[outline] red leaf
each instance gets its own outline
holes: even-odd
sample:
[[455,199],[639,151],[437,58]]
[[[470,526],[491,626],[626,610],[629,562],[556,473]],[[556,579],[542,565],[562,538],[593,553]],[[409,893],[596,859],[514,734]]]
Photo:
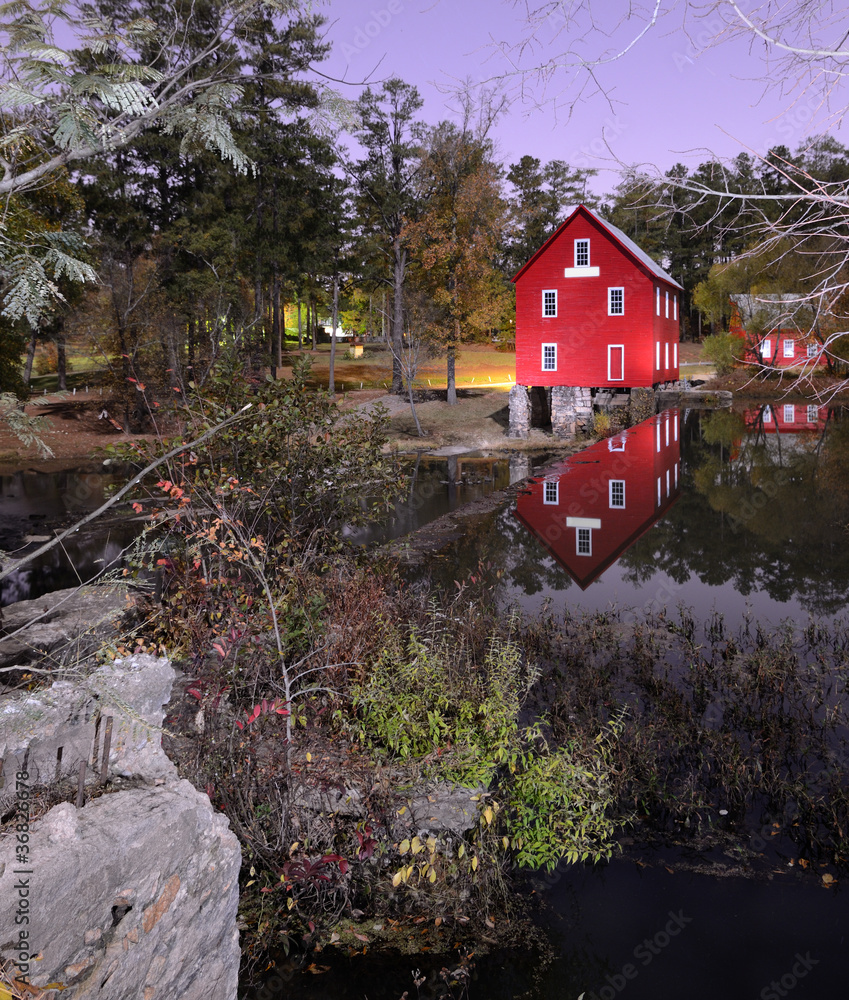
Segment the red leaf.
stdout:
[[349,866],[347,859],[342,858],[339,862],[339,869],[341,874],[344,875],[347,873]]
[[238,721],[236,721],[236,726],[241,730],[245,729],[244,728],[244,724]]

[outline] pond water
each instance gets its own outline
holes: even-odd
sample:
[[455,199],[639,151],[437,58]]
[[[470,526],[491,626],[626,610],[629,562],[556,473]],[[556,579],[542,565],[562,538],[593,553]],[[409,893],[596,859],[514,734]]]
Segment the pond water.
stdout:
[[[92,466],[54,470],[48,466],[41,469],[28,469],[0,475],[0,549],[14,557],[25,554],[53,536],[54,530],[63,528],[101,505],[106,499],[109,488],[125,482],[126,478],[119,469],[105,471]],[[0,606],[38,597],[45,593],[89,581],[119,562],[124,548],[137,532],[137,527],[122,522],[108,524],[97,524],[72,535],[61,544],[0,582]]]
[[[792,994],[793,1000],[818,1000],[845,995],[847,977],[845,956],[849,938],[849,896],[838,888],[822,889],[784,868],[765,880],[739,877],[713,878],[690,869],[696,859],[674,848],[643,852],[638,861],[620,860],[598,866],[573,866],[536,890],[544,897],[543,925],[557,957],[543,965],[532,949],[486,955],[473,962],[468,1000],[679,1000],[775,1000]],[[456,965],[458,956],[394,958],[364,955],[342,957],[329,949],[316,958],[312,970],[304,975],[285,970],[280,982],[270,978],[268,989],[243,994],[247,1000],[269,1000],[297,995],[300,1000],[402,1000],[446,1000],[440,988],[439,969]],[[413,983],[413,970],[419,970],[423,985],[417,993]]]
[[714,611],[738,622],[747,612],[763,622],[836,615],[845,609],[849,584],[849,547],[845,543],[845,526],[849,521],[849,422],[840,410],[785,405],[710,412],[670,410],[547,468],[517,500],[476,523],[473,530],[447,547],[428,567],[433,581],[449,587],[489,563],[491,583],[500,599],[534,612],[546,604],[599,611],[612,606],[648,610],[685,604],[703,619]]

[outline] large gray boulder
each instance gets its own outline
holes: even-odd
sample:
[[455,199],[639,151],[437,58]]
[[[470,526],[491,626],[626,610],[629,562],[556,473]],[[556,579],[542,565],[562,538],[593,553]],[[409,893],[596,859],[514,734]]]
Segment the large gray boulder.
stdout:
[[98,584],[53,592],[31,600],[17,602],[3,609],[0,643],[0,667],[29,664],[50,656],[53,662],[80,658],[91,652],[99,643],[100,638],[111,631],[115,622],[126,609],[127,588],[120,584]]
[[[106,795],[78,810],[68,802],[57,806],[32,824],[27,842],[29,863],[22,865],[14,830],[6,831],[0,841],[0,889],[6,902],[0,912],[0,950],[6,958],[14,954],[34,986],[63,983],[65,1000],[234,1000],[240,959],[236,920],[240,848],[224,817],[213,810],[208,798],[186,781],[176,780],[159,787],[143,787]],[[29,923],[14,922],[24,912]]]
[[175,673],[168,660],[143,654],[108,662],[78,682],[56,681],[50,688],[21,696],[10,696],[0,703],[0,804],[2,810],[14,794],[14,774],[26,764],[32,785],[77,775],[80,762],[86,762],[86,780],[90,782],[100,778],[107,717],[113,719],[107,778],[140,778],[146,780],[176,777],[176,770],[161,748],[162,724]]

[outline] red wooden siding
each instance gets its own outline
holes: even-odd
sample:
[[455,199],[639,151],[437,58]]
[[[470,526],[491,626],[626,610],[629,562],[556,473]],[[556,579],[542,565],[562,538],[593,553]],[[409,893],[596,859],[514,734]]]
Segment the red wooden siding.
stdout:
[[[516,276],[516,383],[545,386],[564,385],[608,388],[646,386],[678,378],[677,352],[680,324],[674,313],[680,308],[679,289],[650,271],[648,265],[637,259],[601,221],[581,206],[565,221],[553,236]],[[575,266],[575,240],[590,239],[590,268],[598,268],[599,276],[564,277],[564,270]],[[609,315],[609,292],[611,288],[623,288],[624,314]],[[555,371],[543,371],[543,346],[547,343],[556,345],[557,366]],[[545,291],[557,293],[557,316],[543,316],[543,304]],[[622,378],[612,378],[620,353],[609,348],[621,347]],[[661,316],[656,315],[656,288],[661,289]],[[665,307],[667,292],[669,296],[669,317]],[[656,343],[660,344],[658,368]]]
[[[670,409],[612,438],[598,443],[555,466],[517,499],[516,517],[538,537],[583,590],[595,580],[671,507],[680,493],[680,421],[678,409]],[[589,532],[589,552],[579,552],[578,530],[582,527]],[[611,481],[615,481],[625,506],[616,506],[611,491]]]
[[[743,359],[746,362],[766,365],[776,368],[804,367],[808,369],[826,366],[826,358],[815,338],[802,335],[795,327],[772,330],[765,334],[756,342],[754,336],[749,336],[742,323],[737,305],[732,302],[732,313],[728,331],[747,343]],[[793,343],[793,356],[785,356],[784,347],[785,340]],[[808,345],[816,347],[818,354],[814,357],[807,357]],[[764,340],[768,342],[768,353],[762,353],[760,347]]]

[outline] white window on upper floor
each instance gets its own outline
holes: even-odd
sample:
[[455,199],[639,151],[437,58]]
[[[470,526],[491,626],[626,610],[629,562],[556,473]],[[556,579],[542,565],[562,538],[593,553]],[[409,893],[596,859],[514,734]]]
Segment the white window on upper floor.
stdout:
[[795,423],[795,404],[785,404],[783,408],[783,419],[785,423]]
[[623,433],[608,439],[608,450],[611,452],[624,452],[626,445],[626,435]]
[[625,508],[625,480],[610,480],[609,485],[609,508]]
[[819,408],[815,405],[808,405],[807,410],[807,423],[818,423],[819,417]]
[[783,342],[783,358],[793,358],[795,355],[795,341],[791,339],[785,339]]
[[576,239],[574,242],[574,266],[577,268],[590,267],[590,239]]
[[544,484],[543,503],[547,505],[557,505],[559,502],[559,481],[545,481]]
[[576,530],[577,541],[576,550],[577,554],[589,556],[592,554],[591,541],[591,528],[579,527]]
[[542,293],[542,317],[557,317],[557,290],[544,290]]
[[771,340],[768,338],[762,341],[760,346],[760,350],[762,357],[767,358],[771,357],[772,353],[772,349]]
[[657,286],[656,291],[656,312],[657,316],[661,315],[660,307],[661,297],[661,291],[659,286]]
[[772,423],[772,412],[771,407],[765,405],[763,412],[763,423]]
[[612,316],[615,315],[624,315],[624,287],[610,287],[608,290],[608,314]]
[[669,318],[669,294],[668,289],[665,293],[665,318]]
[[673,293],[673,318],[676,322],[678,319],[678,304],[677,293]]
[[807,344],[807,358],[813,358],[818,356],[819,349],[817,344]]
[[557,345],[552,343],[542,344],[541,351],[541,367],[542,371],[557,371]]

